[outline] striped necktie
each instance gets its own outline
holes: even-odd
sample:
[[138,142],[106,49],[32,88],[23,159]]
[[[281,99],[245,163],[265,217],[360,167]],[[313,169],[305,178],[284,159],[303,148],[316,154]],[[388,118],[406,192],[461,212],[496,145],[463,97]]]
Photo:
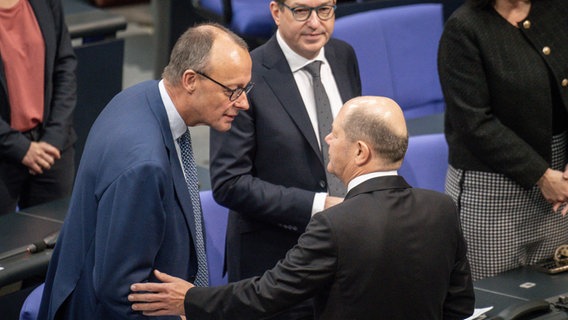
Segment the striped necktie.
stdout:
[[208,271],[204,237],[201,206],[198,185],[198,178],[196,164],[193,155],[191,144],[191,137],[188,129],[182,136],[177,139],[181,151],[182,165],[193,208],[193,214],[195,230],[195,234],[194,245],[196,250],[198,265],[198,270],[194,285],[203,287],[208,285]]
[[329,161],[329,156],[328,151],[329,147],[324,138],[331,132],[333,117],[329,100],[321,79],[320,74],[321,61],[315,61],[303,67],[303,68],[311,74],[313,81],[314,98],[316,106],[318,125],[318,129],[322,155],[323,156],[329,195],[344,197],[346,193],[346,189],[342,182],[334,175],[327,171],[327,165]]

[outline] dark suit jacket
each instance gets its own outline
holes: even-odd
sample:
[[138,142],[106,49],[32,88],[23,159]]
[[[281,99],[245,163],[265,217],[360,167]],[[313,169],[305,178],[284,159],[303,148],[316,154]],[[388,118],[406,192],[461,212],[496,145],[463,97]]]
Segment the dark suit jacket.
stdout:
[[273,313],[316,294],[316,314],[319,319],[370,319],[406,320],[411,319],[463,319],[474,311],[474,293],[466,253],[466,246],[462,235],[454,202],[446,195],[425,189],[412,189],[399,175],[371,179],[355,187],[348,193],[344,202],[314,216],[295,247],[287,253],[286,258],[262,276],[233,283],[223,287],[190,289],[186,295],[185,306],[188,319],[259,319],[261,315]]
[[[273,266],[295,243],[309,221],[315,193],[327,191],[325,171],[321,154],[313,128],[289,66],[274,36],[268,42],[251,53],[253,62],[252,77],[255,86],[249,95],[250,109],[235,119],[231,130],[226,133],[211,132],[210,140],[211,164],[210,169],[214,196],[217,202],[231,209],[228,225],[227,240],[229,281],[233,281],[260,274]],[[343,102],[361,94],[361,85],[356,57],[352,47],[342,41],[331,39],[325,47],[325,54],[334,75]]]
[[[29,0],[33,9],[45,43],[45,67],[44,120],[41,125],[42,129],[41,140],[46,142],[62,150],[74,143],[76,137],[73,127],[73,112],[76,102],[76,78],[75,74],[76,60],[67,29],[60,0]],[[0,158],[20,163],[28,150],[31,142],[21,133],[12,129],[10,125],[10,107],[3,63],[0,58]]]
[[89,134],[81,161],[68,213],[49,266],[39,319],[53,319],[56,314],[64,319],[103,319],[144,318],[140,313],[134,313],[127,300],[130,284],[155,279],[151,276],[153,269],[166,270],[182,278],[192,280],[196,273],[197,267],[192,241],[194,229],[191,201],[177,155],[164,105],[161,100],[157,81],[148,81],[125,90],[111,101],[96,120]]

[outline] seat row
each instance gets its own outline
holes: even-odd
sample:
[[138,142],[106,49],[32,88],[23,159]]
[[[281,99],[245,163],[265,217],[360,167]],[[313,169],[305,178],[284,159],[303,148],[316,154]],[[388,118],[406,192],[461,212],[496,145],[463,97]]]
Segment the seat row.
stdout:
[[[340,4],[337,9],[335,26],[333,37],[344,40],[353,46],[359,62],[363,95],[376,95],[390,97],[399,103],[408,119],[420,117],[444,111],[444,102],[438,78],[436,61],[438,43],[442,33],[445,13],[443,3],[416,3],[420,1],[404,1],[411,4],[402,5],[400,0],[383,0],[368,2],[364,6],[357,4]],[[220,15],[236,33],[247,37],[267,39],[273,34],[275,26],[268,9],[270,0],[200,0],[200,6],[204,9]],[[228,14],[227,7],[231,8]]]

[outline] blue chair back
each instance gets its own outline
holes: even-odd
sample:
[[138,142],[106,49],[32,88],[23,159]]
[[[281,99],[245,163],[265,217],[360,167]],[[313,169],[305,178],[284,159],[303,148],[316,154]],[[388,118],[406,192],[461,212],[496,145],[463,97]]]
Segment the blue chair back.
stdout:
[[220,18],[222,23],[227,26],[235,33],[246,39],[261,39],[265,42],[275,32],[276,26],[271,15],[269,5],[272,0],[200,0],[199,5],[200,9],[208,13],[207,15],[213,14],[214,17]]
[[399,103],[407,119],[419,117],[444,111],[444,101],[437,73],[437,50],[443,27],[443,6],[439,4],[422,4],[408,5],[372,10],[336,18],[334,37],[346,41],[354,47],[359,62],[362,84],[362,94],[367,95],[376,95],[390,97]]
[[210,190],[200,191],[200,195],[205,229],[207,257],[209,269],[209,276],[210,286],[219,286],[227,283],[227,277],[224,273],[225,241],[228,217],[228,209],[216,203]]
[[36,320],[38,316],[42,295],[43,293],[44,283],[43,283],[37,287],[28,295],[23,304],[20,313],[19,320]]
[[271,0],[231,0],[231,8],[232,12],[230,26],[231,30],[242,36],[250,38],[259,38],[268,39],[274,33],[276,26],[270,12],[269,3],[270,5]]
[[219,16],[224,16],[225,12],[223,0],[200,0],[199,2],[199,6],[203,9],[207,10]]
[[432,134],[413,136],[409,137],[409,146],[403,163],[398,172],[411,186],[419,188],[435,190],[443,193],[445,189],[445,182],[448,165],[448,147],[443,133]]

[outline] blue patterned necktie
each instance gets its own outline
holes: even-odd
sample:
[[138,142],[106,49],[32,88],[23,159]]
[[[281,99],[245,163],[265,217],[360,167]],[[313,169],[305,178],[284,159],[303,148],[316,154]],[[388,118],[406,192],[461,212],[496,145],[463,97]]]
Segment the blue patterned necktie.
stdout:
[[303,68],[311,74],[313,81],[314,98],[316,106],[318,125],[318,129],[322,155],[323,156],[329,195],[344,197],[346,193],[346,189],[342,182],[334,175],[327,171],[327,165],[329,161],[328,149],[329,147],[324,138],[331,132],[333,117],[329,100],[321,79],[320,74],[321,61],[315,61],[303,67]]
[[191,137],[188,129],[182,136],[177,139],[181,151],[182,165],[193,208],[193,214],[195,229],[195,236],[194,243],[197,255],[198,265],[198,270],[194,285],[203,287],[208,286],[208,271],[204,240],[201,206],[198,185],[198,178],[196,164],[193,155],[191,144]]

